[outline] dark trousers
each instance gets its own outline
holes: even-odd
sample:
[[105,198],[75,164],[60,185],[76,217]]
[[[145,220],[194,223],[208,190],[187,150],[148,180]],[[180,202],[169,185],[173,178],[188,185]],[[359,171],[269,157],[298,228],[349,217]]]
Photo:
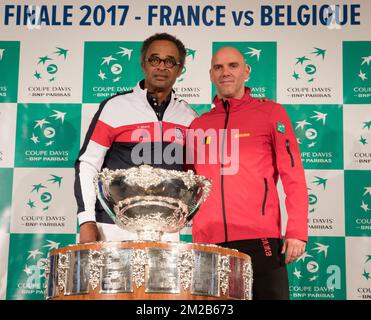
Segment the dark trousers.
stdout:
[[289,300],[289,287],[287,270],[285,262],[285,256],[281,252],[283,243],[282,239],[268,238],[261,239],[243,240],[220,243],[218,245],[229,248],[234,249],[247,254],[251,257],[253,270],[253,300]]

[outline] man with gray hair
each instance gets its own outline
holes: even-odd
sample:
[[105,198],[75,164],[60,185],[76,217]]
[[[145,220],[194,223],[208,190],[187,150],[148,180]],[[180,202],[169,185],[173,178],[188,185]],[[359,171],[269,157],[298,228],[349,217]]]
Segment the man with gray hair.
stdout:
[[[90,125],[84,142],[75,165],[75,196],[77,200],[81,243],[92,242],[99,240],[110,241],[131,240],[136,238],[136,234],[123,230],[116,226],[97,200],[94,187],[93,180],[97,173],[104,168],[113,169],[125,169],[143,164],[148,164],[159,168],[179,170],[183,170],[183,149],[185,142],[185,131],[196,115],[186,102],[176,98],[172,89],[176,80],[181,74],[185,62],[186,50],[182,42],[173,36],[166,33],[159,33],[150,37],[143,42],[141,53],[141,65],[144,75],[144,80],[140,81],[133,90],[118,94],[102,102]],[[164,240],[179,240],[179,234],[165,234]]]

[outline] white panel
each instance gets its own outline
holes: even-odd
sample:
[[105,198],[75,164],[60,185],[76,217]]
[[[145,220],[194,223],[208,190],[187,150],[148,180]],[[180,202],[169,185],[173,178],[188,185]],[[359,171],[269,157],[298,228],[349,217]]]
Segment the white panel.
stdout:
[[36,169],[30,168],[15,168],[14,170],[11,224],[10,229],[12,233],[76,233],[77,207],[73,192],[74,180],[74,170],[71,168],[67,169],[57,168],[40,168]]
[[343,105],[344,145],[344,168],[354,170],[371,170],[371,105]]
[[0,167],[13,167],[14,163],[15,145],[16,128],[17,108],[17,104],[12,104],[0,103]]
[[371,300],[371,238],[367,237],[346,237],[346,258],[347,280],[347,300]]

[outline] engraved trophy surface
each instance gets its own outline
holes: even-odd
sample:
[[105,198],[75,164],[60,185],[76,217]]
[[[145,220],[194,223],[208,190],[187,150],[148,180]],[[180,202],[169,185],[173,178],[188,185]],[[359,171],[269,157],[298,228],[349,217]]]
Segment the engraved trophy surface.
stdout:
[[160,241],[163,234],[177,232],[185,226],[186,222],[191,220],[201,203],[206,200],[211,188],[211,182],[203,176],[195,175],[193,171],[185,172],[156,168],[146,165],[125,169],[112,170],[104,169],[97,175],[94,181],[98,198],[104,209],[119,227],[132,232],[136,232],[139,240]]

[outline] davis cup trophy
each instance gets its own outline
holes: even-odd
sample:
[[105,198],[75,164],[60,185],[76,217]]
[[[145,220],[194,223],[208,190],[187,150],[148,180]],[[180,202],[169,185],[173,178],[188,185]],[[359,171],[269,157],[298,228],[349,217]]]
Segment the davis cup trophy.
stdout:
[[196,175],[191,170],[184,172],[154,168],[146,165],[126,169],[112,170],[104,169],[94,180],[98,199],[112,219],[120,228],[137,233],[138,237],[137,241],[100,242],[72,245],[52,251],[49,256],[46,298],[51,299],[208,299],[251,299],[252,283],[251,257],[236,250],[213,245],[182,242],[165,242],[160,240],[164,233],[178,232],[191,220],[202,202],[206,200],[211,188],[211,182],[204,177]]

